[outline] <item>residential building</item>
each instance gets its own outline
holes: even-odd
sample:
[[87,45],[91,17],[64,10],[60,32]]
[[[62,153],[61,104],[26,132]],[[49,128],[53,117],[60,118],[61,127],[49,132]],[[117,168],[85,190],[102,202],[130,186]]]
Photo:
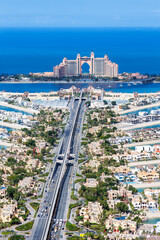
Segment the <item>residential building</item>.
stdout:
[[142,179],[144,181],[154,181],[159,180],[159,173],[154,170],[150,171],[152,172],[141,171],[143,172],[138,172],[138,178]]
[[86,183],[84,183],[84,186],[89,187],[96,187],[98,185],[98,181],[94,178],[86,178]]
[[127,220],[120,220],[114,219],[111,217],[109,217],[106,221],[105,223],[106,229],[110,229],[114,232],[119,232],[119,230],[120,226],[123,230],[127,230],[129,232],[134,234],[136,231],[136,223],[135,221]]
[[100,215],[101,215],[103,211],[102,207],[99,202],[89,202],[87,206],[86,207],[82,207],[80,210],[80,216],[83,216],[84,218],[83,220],[84,222],[89,221],[91,223],[99,223]]

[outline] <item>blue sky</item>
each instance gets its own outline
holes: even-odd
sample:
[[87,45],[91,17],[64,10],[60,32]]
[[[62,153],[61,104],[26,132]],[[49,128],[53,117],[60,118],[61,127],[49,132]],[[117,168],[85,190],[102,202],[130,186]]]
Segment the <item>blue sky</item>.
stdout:
[[0,0],[0,27],[143,27],[160,26],[160,0],[78,0],[19,0]]

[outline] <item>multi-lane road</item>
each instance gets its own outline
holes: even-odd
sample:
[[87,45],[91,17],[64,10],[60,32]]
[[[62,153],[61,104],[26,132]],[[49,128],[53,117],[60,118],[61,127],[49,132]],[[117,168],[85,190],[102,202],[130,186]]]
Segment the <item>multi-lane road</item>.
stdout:
[[67,213],[69,204],[70,186],[69,188],[71,178],[74,177],[74,169],[78,157],[79,145],[81,133],[82,121],[83,123],[84,106],[85,100],[81,99],[81,95],[79,99],[74,99],[70,113],[69,118],[59,145],[58,151],[52,165],[51,171],[47,180],[42,201],[33,226],[32,233],[30,239],[35,240],[56,239],[63,238],[65,224],[67,217]]
[[58,202],[55,213],[53,215],[52,227],[52,231],[50,233],[49,239],[58,239],[62,238],[65,239],[64,236],[65,229],[64,229],[67,218],[67,214],[69,205],[71,188],[73,186],[69,186],[69,184],[72,178],[74,179],[75,171],[74,173],[74,168],[76,168],[76,166],[78,159],[79,150],[81,134],[81,130],[83,122],[84,109],[84,105],[85,101],[83,99],[80,104],[79,109],[75,123],[75,124],[71,140],[70,149],[69,154],[73,154],[74,158],[67,164],[67,168],[65,174],[66,174],[63,180],[63,186],[62,186]]

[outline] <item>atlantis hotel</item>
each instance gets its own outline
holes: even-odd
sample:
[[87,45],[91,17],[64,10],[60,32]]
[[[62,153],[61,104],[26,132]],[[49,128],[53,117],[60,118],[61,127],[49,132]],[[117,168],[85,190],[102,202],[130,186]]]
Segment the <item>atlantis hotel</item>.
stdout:
[[104,56],[104,58],[95,58],[94,53],[92,52],[90,57],[81,57],[80,54],[78,54],[76,59],[74,60],[69,60],[66,58],[63,59],[63,62],[53,68],[53,72],[55,77],[73,76],[77,76],[83,74],[82,71],[82,66],[85,62],[86,63],[89,65],[89,73],[90,75],[106,77],[117,77],[118,73],[118,66],[116,63],[112,63],[109,59],[107,55]]

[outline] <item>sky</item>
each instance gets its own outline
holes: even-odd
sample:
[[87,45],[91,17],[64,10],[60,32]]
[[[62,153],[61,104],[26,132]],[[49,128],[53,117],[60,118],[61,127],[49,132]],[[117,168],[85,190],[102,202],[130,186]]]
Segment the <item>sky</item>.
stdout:
[[0,27],[160,27],[160,0],[78,0],[10,0],[0,0]]

